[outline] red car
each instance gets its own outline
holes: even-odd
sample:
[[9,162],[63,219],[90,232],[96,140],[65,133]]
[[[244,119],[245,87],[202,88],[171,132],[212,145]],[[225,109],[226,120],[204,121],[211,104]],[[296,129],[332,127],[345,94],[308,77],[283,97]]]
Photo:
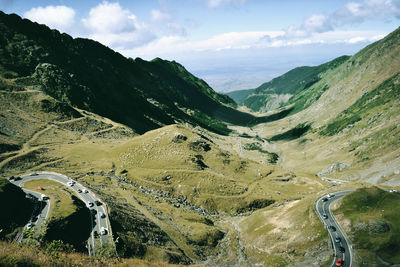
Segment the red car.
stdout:
[[336,263],[336,266],[342,266],[343,265],[343,261],[342,258],[339,258]]

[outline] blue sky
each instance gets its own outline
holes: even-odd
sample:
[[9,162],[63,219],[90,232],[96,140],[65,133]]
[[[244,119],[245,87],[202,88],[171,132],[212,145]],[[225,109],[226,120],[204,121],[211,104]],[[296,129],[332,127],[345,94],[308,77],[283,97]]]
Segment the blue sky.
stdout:
[[133,0],[129,1],[61,0],[50,1],[46,0],[0,0],[0,9],[7,13],[16,13],[23,17],[42,23],[77,37],[92,38],[118,51],[129,58],[141,57],[148,60],[157,57],[178,61],[194,74],[204,79],[217,91],[253,88],[297,66],[320,64],[344,54],[353,54],[370,43],[382,38],[399,26],[400,10],[400,0],[270,0]]

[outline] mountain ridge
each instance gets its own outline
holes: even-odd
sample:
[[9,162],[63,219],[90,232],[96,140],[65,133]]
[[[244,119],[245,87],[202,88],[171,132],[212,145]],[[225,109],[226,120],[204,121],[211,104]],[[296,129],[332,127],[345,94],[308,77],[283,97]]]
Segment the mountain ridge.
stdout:
[[[207,83],[193,76],[180,64],[159,59],[147,61],[138,58],[134,60],[125,57],[93,40],[78,38],[74,39],[65,33],[61,34],[55,30],[51,30],[46,26],[31,22],[14,14],[10,15],[0,12],[0,26],[2,33],[0,37],[0,44],[5,48],[0,50],[0,70],[5,78],[12,78],[22,85],[34,87],[42,87],[45,92],[63,102],[92,111],[127,125],[140,133],[179,121],[184,121],[223,133],[230,132],[222,122],[241,124],[245,125],[254,116],[236,110],[234,101],[228,97],[217,93],[209,87]],[[174,105],[178,102],[180,106]]]

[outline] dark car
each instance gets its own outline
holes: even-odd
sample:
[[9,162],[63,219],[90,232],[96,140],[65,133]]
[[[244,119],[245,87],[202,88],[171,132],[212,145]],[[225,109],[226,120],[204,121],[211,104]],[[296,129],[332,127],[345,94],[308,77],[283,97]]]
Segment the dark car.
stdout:
[[328,201],[328,198],[325,197],[321,200],[324,202]]
[[342,254],[343,253],[345,252],[345,248],[341,246],[340,245],[339,250]]
[[322,215],[323,219],[327,219],[328,217],[325,213]]
[[328,229],[330,229],[332,231],[336,231],[336,228],[334,226],[330,225],[329,227],[328,225]]
[[102,204],[103,203],[98,200],[96,200],[95,203],[97,206],[101,206]]
[[341,242],[341,238],[338,236],[336,236],[335,241],[336,243],[340,243]]

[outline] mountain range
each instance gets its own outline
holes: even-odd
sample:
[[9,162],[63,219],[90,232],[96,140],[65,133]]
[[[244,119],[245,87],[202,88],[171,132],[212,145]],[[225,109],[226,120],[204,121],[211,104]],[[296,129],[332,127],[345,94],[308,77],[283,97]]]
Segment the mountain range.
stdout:
[[[15,15],[0,13],[0,201],[11,203],[0,216],[0,253],[0,265],[70,265],[85,264],[89,266],[113,265],[166,266],[172,264],[210,266],[329,266],[333,261],[330,240],[314,208],[316,198],[337,191],[355,190],[333,207],[337,218],[354,242],[355,258],[360,262],[399,264],[398,238],[400,230],[396,224],[399,198],[391,193],[400,188],[400,28],[352,56],[343,56],[318,66],[296,68],[254,89],[233,92],[226,95],[217,93],[204,81],[192,75],[179,63],[156,58],[150,61],[128,58],[93,40],[72,37]],[[43,179],[27,182],[22,186],[34,190],[41,186],[50,197],[51,207],[45,231],[35,234],[25,228],[27,221],[38,204],[20,188],[9,182],[22,175],[42,171],[58,172],[69,177],[89,190],[106,205],[113,243],[105,244],[93,233],[97,256],[84,255],[89,236],[77,235],[75,244],[67,244],[72,238],[66,230],[85,221],[80,216],[89,212],[71,190]],[[22,235],[30,246],[19,246],[9,242]],[[375,199],[385,199],[377,204]]]

